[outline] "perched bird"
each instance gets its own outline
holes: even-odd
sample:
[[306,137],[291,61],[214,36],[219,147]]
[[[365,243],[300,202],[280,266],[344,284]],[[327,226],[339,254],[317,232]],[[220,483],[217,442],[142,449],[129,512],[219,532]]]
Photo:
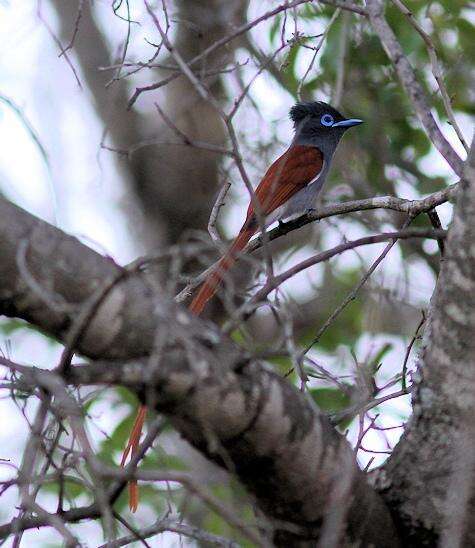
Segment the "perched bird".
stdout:
[[[347,119],[331,106],[323,102],[300,102],[291,108],[290,116],[294,124],[295,136],[288,150],[270,166],[255,191],[255,198],[250,201],[246,218],[240,231],[230,248],[204,282],[189,306],[189,310],[198,316],[217,290],[226,272],[234,263],[239,252],[244,249],[251,238],[260,228],[259,217],[263,217],[265,227],[278,219],[284,219],[296,214],[303,213],[312,208],[328,174],[334,153],[341,138],[348,128],[363,123],[358,119]],[[260,211],[256,212],[254,205],[257,201]]]
[[[294,124],[295,135],[288,149],[270,166],[256,189],[248,207],[245,220],[239,233],[228,250],[208,276],[189,305],[189,311],[198,316],[218,289],[227,271],[232,267],[238,255],[246,246],[251,238],[262,228],[277,220],[282,220],[294,215],[303,213],[314,208],[317,197],[322,188],[330,168],[333,157],[340,140],[347,129],[362,123],[359,119],[347,119],[331,106],[323,102],[299,102],[290,109],[290,117]],[[137,452],[142,428],[146,417],[146,407],[141,405],[121,464],[124,465],[129,453],[133,455]],[[138,503],[138,492],[136,482],[129,482],[129,505],[134,512]]]

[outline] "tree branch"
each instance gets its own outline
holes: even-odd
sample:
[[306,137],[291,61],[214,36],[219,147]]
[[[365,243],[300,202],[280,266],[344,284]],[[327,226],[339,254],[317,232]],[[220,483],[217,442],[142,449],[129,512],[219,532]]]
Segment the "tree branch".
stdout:
[[[81,353],[89,357],[122,358],[146,355],[152,349],[156,325],[156,314],[151,298],[151,289],[145,284],[140,273],[128,274],[110,258],[103,258],[75,238],[65,234],[51,225],[31,215],[0,197],[0,280],[0,314],[22,318],[33,323],[61,341],[65,340],[71,326],[86,303],[104,283],[124,272],[124,279],[111,290],[98,308],[94,317],[78,342],[77,347]],[[142,326],[139,334],[134,328],[139,322]]]
[[[458,184],[454,184],[446,188],[419,200],[409,200],[392,196],[377,197],[334,204],[330,204],[317,210],[308,212],[295,219],[281,224],[268,232],[267,236],[269,241],[276,239],[302,227],[310,223],[334,216],[368,210],[379,209],[386,209],[406,213],[412,217],[422,213],[427,212],[439,205],[453,199],[456,195]],[[256,250],[262,246],[262,237],[259,237],[251,243],[247,251],[252,252]]]
[[[148,350],[152,355],[144,359],[123,363],[97,362],[89,366],[72,367],[63,371],[63,378],[74,384],[120,384],[131,388],[150,406],[167,415],[178,431],[205,455],[234,473],[255,497],[260,507],[275,526],[275,544],[286,545],[301,538],[317,538],[342,476],[349,482],[350,501],[345,522],[346,538],[367,544],[383,542],[384,546],[397,546],[398,542],[390,517],[381,501],[367,484],[363,473],[358,469],[350,447],[308,399],[284,379],[262,367],[220,333],[217,328],[189,315],[161,295],[154,294],[139,275],[131,275],[117,284],[106,297],[79,343],[82,353],[97,357],[102,351],[105,358],[127,354],[131,358]],[[22,278],[16,260],[18,241],[28,241],[26,264],[39,284],[44,285],[55,298],[78,311],[105,280],[120,267],[57,230],[1,199],[0,204],[0,244],[3,260],[0,267],[0,310],[24,317],[54,336],[62,337],[75,314],[46,304]],[[146,335],[154,332],[164,324],[173,336],[158,356],[153,353],[153,337]],[[60,515],[73,521],[91,516],[98,509],[92,507]],[[36,516],[28,518],[31,526],[48,526],[48,520]],[[36,375],[59,375],[59,371],[54,373],[34,369]],[[18,522],[0,530],[7,534]]]
[[263,300],[276,288],[290,278],[302,271],[314,265],[328,260],[337,255],[360,246],[380,243],[388,240],[392,240],[414,238],[426,238],[443,239],[446,235],[444,230],[429,230],[407,229],[406,230],[398,231],[363,237],[353,241],[349,241],[322,252],[303,261],[295,265],[279,275],[274,277],[267,282],[264,287],[253,296],[251,302],[255,304]]
[[[444,189],[418,200],[409,200],[392,196],[377,197],[327,205],[314,211],[310,211],[293,220],[281,223],[273,229],[260,236],[253,240],[246,249],[246,253],[251,253],[262,247],[265,240],[270,242],[288,234],[311,223],[333,216],[376,209],[387,209],[407,214],[412,218],[423,212],[429,212],[439,205],[453,199],[457,194],[458,182]],[[196,287],[200,285],[216,265],[211,265],[208,269],[195,278],[177,295],[176,301],[181,302],[188,298]]]
[[387,55],[395,67],[402,84],[425,130],[433,144],[458,176],[462,176],[463,162],[443,134],[431,113],[431,109],[423,88],[417,79],[413,68],[404,53],[401,46],[394,33],[388,24],[384,16],[384,8],[381,0],[367,0],[367,8],[369,19]]

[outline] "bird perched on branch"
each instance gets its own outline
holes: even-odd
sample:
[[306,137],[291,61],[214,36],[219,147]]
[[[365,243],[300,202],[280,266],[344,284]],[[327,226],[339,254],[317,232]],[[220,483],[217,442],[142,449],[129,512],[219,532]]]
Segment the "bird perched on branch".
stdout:
[[[218,289],[226,273],[232,266],[253,235],[276,220],[282,220],[294,215],[303,213],[314,208],[317,197],[322,188],[330,168],[333,157],[339,142],[346,130],[363,122],[358,119],[346,118],[335,109],[325,102],[299,102],[290,109],[290,117],[294,124],[295,135],[288,149],[270,166],[257,187],[250,201],[245,220],[239,233],[228,250],[208,276],[189,305],[189,311],[198,316]],[[138,449],[140,437],[146,414],[146,407],[141,405],[121,464],[125,464],[128,454],[134,455]],[[136,482],[130,482],[129,487],[130,507],[134,512],[138,504],[138,492]]]
[[290,116],[294,124],[295,136],[288,150],[270,166],[257,188],[248,208],[246,218],[240,231],[230,248],[207,278],[190,304],[189,310],[198,316],[217,290],[226,272],[234,263],[239,252],[243,250],[251,238],[260,229],[279,219],[284,219],[296,214],[304,213],[315,206],[317,196],[322,188],[330,167],[333,156],[341,137],[348,128],[363,123],[358,119],[347,119],[331,106],[322,102],[302,102],[295,105],[290,111]]

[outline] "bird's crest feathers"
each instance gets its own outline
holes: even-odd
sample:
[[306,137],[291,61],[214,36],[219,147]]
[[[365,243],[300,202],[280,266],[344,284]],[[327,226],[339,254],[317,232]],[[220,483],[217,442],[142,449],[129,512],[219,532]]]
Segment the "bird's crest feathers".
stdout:
[[323,114],[328,113],[332,115],[335,121],[343,120],[344,118],[339,112],[328,104],[322,101],[308,101],[304,102],[298,102],[292,107],[289,114],[291,119],[294,123],[296,125],[306,118],[320,118]]

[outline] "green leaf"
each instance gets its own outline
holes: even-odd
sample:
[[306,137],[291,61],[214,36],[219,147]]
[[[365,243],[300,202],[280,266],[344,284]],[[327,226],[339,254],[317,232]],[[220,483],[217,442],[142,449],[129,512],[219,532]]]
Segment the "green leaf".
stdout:
[[393,348],[393,343],[385,343],[372,359],[366,364],[369,372],[373,375],[376,373],[384,358]]
[[333,413],[344,410],[350,406],[351,402],[351,398],[349,394],[337,388],[311,388],[310,392],[315,402],[321,410],[327,413]]
[[111,436],[101,441],[98,456],[100,458],[104,461],[110,464],[116,463],[114,458],[117,454],[121,455],[126,445],[129,437],[135,420],[135,410],[124,419],[118,423],[116,429],[112,432]]
[[45,339],[51,345],[55,345],[59,344],[57,340],[47,334],[37,327],[23,320],[15,318],[0,318],[0,333],[3,333],[6,337],[10,336],[15,333],[20,331],[29,331],[39,335]]
[[[352,387],[348,385],[348,392],[337,388],[314,388],[309,390],[315,402],[320,409],[326,413],[333,414],[347,409],[351,404],[351,393]],[[353,416],[341,421],[338,424],[339,429],[343,431],[348,428],[353,420]]]
[[280,31],[282,18],[281,15],[277,15],[272,21],[272,24],[269,31],[269,40],[271,44],[274,44],[275,39],[278,35]]
[[0,322],[0,330],[4,335],[8,336],[14,333],[19,330],[26,329],[28,328],[29,324],[28,324],[22,320],[14,319],[2,319]]

